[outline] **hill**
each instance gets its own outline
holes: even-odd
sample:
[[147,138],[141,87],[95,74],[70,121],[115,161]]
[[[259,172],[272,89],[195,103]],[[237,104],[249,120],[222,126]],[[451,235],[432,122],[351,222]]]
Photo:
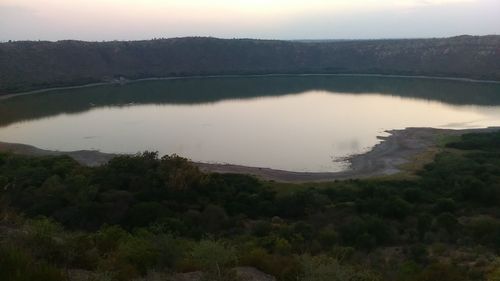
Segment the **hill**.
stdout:
[[101,42],[66,41],[49,42],[45,41],[19,41],[0,44],[0,93],[9,93],[58,86],[78,85],[95,82],[113,81],[118,78],[134,79],[155,77],[238,74],[303,73],[366,73],[412,75],[445,76],[479,79],[500,80],[500,36],[460,36],[451,38],[433,39],[364,40],[348,41],[328,41],[310,42],[240,39],[222,39],[197,37],[150,40],[146,41],[123,41]]

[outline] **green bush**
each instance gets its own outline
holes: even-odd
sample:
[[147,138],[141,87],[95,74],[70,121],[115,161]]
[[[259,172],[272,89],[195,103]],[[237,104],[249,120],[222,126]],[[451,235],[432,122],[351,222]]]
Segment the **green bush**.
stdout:
[[95,235],[95,242],[98,249],[101,254],[105,254],[116,250],[122,240],[127,238],[128,234],[125,230],[118,226],[112,226],[104,225]]
[[247,250],[240,254],[239,264],[245,266],[252,266],[266,273],[276,277],[278,280],[282,280],[291,281],[297,280],[297,277],[300,276],[301,268],[299,261],[294,255],[289,255],[285,256],[276,254],[272,254],[268,253],[265,249],[259,248],[253,248],[255,249]]
[[135,267],[140,274],[145,275],[148,270],[156,266],[157,264],[159,254],[158,251],[159,250],[155,245],[150,237],[146,237],[142,235],[131,235],[126,238],[121,240],[117,250],[117,256],[120,261],[127,263]]
[[446,230],[449,234],[453,234],[457,228],[458,228],[459,224],[457,220],[453,214],[449,213],[441,213],[436,219],[436,225],[440,228],[442,228]]
[[365,281],[376,281],[381,280],[377,275],[371,272],[357,268],[342,265],[336,260],[332,258],[324,256],[318,256],[312,257],[308,255],[304,255],[300,258],[302,270],[302,274],[298,280],[303,281],[344,281],[348,280]]
[[451,265],[437,263],[431,265],[426,268],[416,277],[415,281],[463,281],[467,280],[466,275],[457,268]]
[[62,226],[52,220],[45,217],[41,217],[31,220],[27,220],[23,226],[24,231],[22,237],[23,241],[35,257],[43,259],[53,263],[65,263],[66,261],[64,239],[65,238]]
[[455,212],[456,208],[456,204],[454,200],[449,198],[445,198],[443,199],[439,199],[436,203],[433,209],[434,212],[438,214],[446,212],[451,213]]
[[334,228],[330,226],[325,228],[319,231],[318,238],[322,246],[326,249],[331,249],[337,243],[339,239],[339,235],[335,230]]
[[218,240],[203,240],[198,243],[194,245],[193,249],[191,251],[190,255],[193,261],[203,269],[209,271],[214,271],[216,272],[223,271],[233,266],[237,263],[237,257],[235,248],[228,244],[222,241]]
[[11,281],[62,281],[66,279],[60,270],[43,261],[35,262],[32,257],[18,249],[13,248],[0,245],[0,280]]
[[272,230],[272,225],[270,222],[264,221],[259,221],[253,225],[252,229],[252,233],[254,236],[261,237],[267,236]]
[[186,257],[187,253],[187,247],[186,242],[180,239],[176,239],[173,235],[169,234],[159,234],[153,238],[154,247],[157,252],[157,264],[160,269],[171,269],[175,267],[178,262],[182,259]]

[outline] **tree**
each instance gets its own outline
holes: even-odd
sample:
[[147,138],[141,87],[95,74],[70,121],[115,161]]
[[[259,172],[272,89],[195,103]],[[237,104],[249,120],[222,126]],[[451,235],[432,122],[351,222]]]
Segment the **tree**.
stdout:
[[433,218],[428,214],[422,214],[418,216],[417,223],[417,228],[420,240],[421,238],[422,240],[425,234],[425,233],[431,229],[432,225]]
[[225,211],[222,207],[215,205],[207,205],[201,214],[201,222],[204,227],[208,232],[213,233],[220,231],[227,222],[228,217]]
[[195,264],[205,271],[205,278],[211,280],[216,280],[220,281],[225,280],[229,281],[234,279],[234,273],[229,270],[236,265],[237,259],[236,250],[230,245],[221,241],[215,240],[203,240],[194,246],[191,252],[191,257]]
[[436,218],[436,222],[438,226],[438,227],[443,228],[450,234],[454,233],[458,225],[458,222],[456,218],[450,213],[442,213]]

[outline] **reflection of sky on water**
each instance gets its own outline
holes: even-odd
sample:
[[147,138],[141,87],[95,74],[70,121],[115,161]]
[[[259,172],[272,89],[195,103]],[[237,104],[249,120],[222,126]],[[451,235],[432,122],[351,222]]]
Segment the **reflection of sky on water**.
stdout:
[[374,94],[341,94],[323,91],[308,91],[301,94],[238,100],[224,100],[209,104],[172,105],[166,104],[137,105],[124,107],[97,107],[75,114],[62,114],[16,123],[0,128],[0,141],[25,143],[48,149],[72,150],[97,148],[105,152],[134,152],[146,150],[157,150],[162,154],[176,153],[197,161],[239,164],[298,171],[335,171],[345,168],[345,163],[332,160],[365,151],[378,142],[376,136],[381,135],[384,130],[409,127],[422,127],[463,128],[500,125],[500,106],[463,106],[446,104],[441,102]]

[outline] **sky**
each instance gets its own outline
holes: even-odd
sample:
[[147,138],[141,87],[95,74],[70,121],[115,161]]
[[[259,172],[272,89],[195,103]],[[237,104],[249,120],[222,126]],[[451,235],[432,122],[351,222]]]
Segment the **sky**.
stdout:
[[0,41],[17,40],[58,40],[69,39],[93,41],[114,40],[134,40],[191,36],[210,36],[222,38],[301,39],[361,39],[447,37],[465,34],[475,35],[500,34],[500,0],[0,0]]

